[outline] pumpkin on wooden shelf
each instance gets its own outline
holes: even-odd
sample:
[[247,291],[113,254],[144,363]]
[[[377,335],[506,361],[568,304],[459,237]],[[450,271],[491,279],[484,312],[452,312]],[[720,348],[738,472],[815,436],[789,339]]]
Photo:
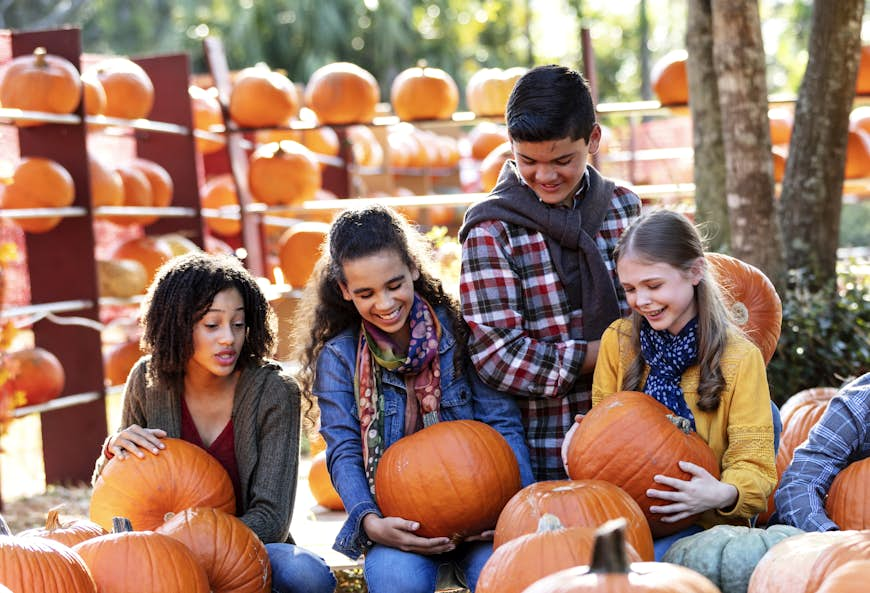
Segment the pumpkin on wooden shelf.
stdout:
[[183,234],[179,232],[167,233],[160,236],[169,246],[174,256],[184,255],[188,253],[194,253],[201,252],[202,248],[193,241]]
[[320,251],[327,238],[330,227],[328,223],[313,221],[304,221],[295,224],[286,230],[278,240],[278,250],[279,264],[286,283],[295,288],[301,289],[307,283],[320,256]]
[[319,122],[325,125],[335,125],[371,122],[375,115],[376,106],[380,99],[380,87],[372,74],[358,65],[347,62],[335,62],[321,67],[314,71],[305,87],[305,105],[315,113]]
[[104,358],[104,371],[106,384],[110,386],[125,384],[130,372],[133,367],[143,354],[140,346],[140,342],[138,338],[133,338],[112,346],[106,351]]
[[495,149],[505,143],[509,142],[506,126],[492,122],[481,122],[470,130],[467,137],[470,145],[470,155],[472,159],[481,161]]
[[792,110],[782,107],[776,107],[768,110],[769,126],[772,145],[788,145],[790,141],[793,125],[793,117]]
[[[122,206],[129,207],[152,207],[154,203],[153,191],[150,182],[144,172],[130,163],[120,163],[114,167],[122,182],[123,192],[123,199]],[[142,215],[123,215],[110,215],[103,218],[122,226],[128,226],[136,224],[144,224],[153,222],[153,217]]]
[[106,92],[97,76],[95,71],[86,71],[81,74],[81,79],[83,91],[84,108],[86,115],[93,116],[104,114],[107,102]]
[[144,294],[147,289],[149,281],[148,274],[143,264],[139,260],[119,258],[114,258],[107,260],[96,260],[97,266],[98,292],[101,297],[118,298],[125,299]]
[[344,505],[332,482],[327,467],[325,450],[313,456],[311,463],[308,476],[308,482],[309,488],[316,502],[321,506],[330,510],[337,511],[344,511]]
[[117,259],[132,259],[140,262],[145,268],[149,283],[154,277],[157,271],[162,265],[173,257],[173,253],[168,243],[160,236],[146,236],[129,239],[116,246],[111,252],[111,257]]
[[[82,85],[78,69],[66,58],[48,53],[44,47],[37,47],[31,54],[21,55],[9,61],[0,80],[0,103],[5,108],[61,114],[69,114],[74,112],[80,103],[82,94]],[[16,125],[21,127],[39,125],[43,122],[15,120]]]
[[90,67],[87,71],[92,71],[103,86],[106,96],[106,106],[103,114],[108,117],[131,119],[146,118],[150,115],[154,102],[154,86],[149,76],[143,68],[130,59],[122,57],[115,57],[102,60]]
[[[71,206],[75,197],[75,189],[72,176],[61,164],[49,159],[38,157],[26,157],[21,159],[14,169],[10,183],[3,190],[2,203],[3,209],[60,208]],[[54,229],[61,221],[61,217],[41,217],[39,218],[14,218],[14,222],[26,232],[35,233],[43,233]]]
[[848,131],[848,137],[846,150],[845,171],[844,175],[846,179],[851,179],[862,178],[870,176],[870,134],[859,128],[853,128]]
[[782,304],[773,284],[761,270],[734,257],[719,253],[706,253],[705,258],[711,267],[712,275],[719,285],[727,307],[730,311],[733,320],[746,336],[750,340],[758,347],[764,357],[765,363],[769,362],[775,352],[781,331],[782,313]]
[[870,95],[870,45],[862,45],[861,51],[855,89],[856,95]]
[[485,117],[489,116],[500,117],[504,116],[507,103],[510,95],[516,83],[528,70],[523,67],[514,67],[506,69],[494,68],[484,68],[474,73],[469,79],[466,85],[466,99],[469,109],[478,116]]
[[548,480],[530,484],[513,496],[504,507],[496,524],[493,547],[497,549],[512,539],[534,532],[543,514],[553,514],[567,527],[589,527],[596,528],[609,520],[621,517],[626,520],[626,539],[638,553],[641,560],[651,560],[655,557],[651,532],[643,512],[636,502],[625,491],[611,483],[601,480]]
[[[171,205],[174,191],[174,183],[168,171],[161,165],[149,159],[137,158],[132,160],[128,163],[129,167],[139,171],[144,175],[148,182],[151,193],[151,206],[156,207],[164,208]],[[148,225],[155,222],[160,218],[157,216],[145,216],[138,219],[142,225]]]
[[540,579],[526,589],[524,593],[587,593],[605,591],[609,593],[677,593],[721,593],[717,587],[704,576],[688,568],[664,562],[629,562],[624,536],[624,521],[615,518],[597,529],[590,564],[566,569]]
[[[539,520],[536,531],[511,540],[494,551],[481,570],[475,591],[479,593],[520,593],[537,580],[561,570],[590,563],[595,535],[597,527],[565,527],[556,515],[544,514]],[[626,542],[628,562],[637,562],[642,559],[630,544]]]
[[362,125],[354,125],[347,128],[346,133],[347,139],[351,146],[351,152],[354,164],[365,167],[377,168],[383,165],[385,156],[383,148],[372,130],[368,126]]
[[73,550],[80,555],[89,570],[100,592],[111,593],[138,591],[153,593],[209,593],[209,582],[205,571],[198,563],[194,554],[181,542],[167,535],[148,530],[135,532],[129,522],[119,517],[114,521],[112,533],[77,544]]
[[459,95],[458,88],[451,75],[442,69],[426,66],[424,61],[417,66],[405,69],[396,76],[392,82],[390,98],[394,112],[402,121],[450,119],[459,104]]
[[[401,517],[421,524],[415,533],[423,537],[448,537],[459,540],[494,528],[500,513],[506,503],[521,487],[519,467],[512,449],[504,438],[493,427],[472,419],[438,422],[400,439],[387,448],[378,464],[375,479],[375,495],[377,503],[384,516]],[[432,492],[438,492],[439,496],[433,497]]]
[[694,570],[707,577],[724,593],[746,593],[752,572],[767,550],[786,538],[805,533],[800,529],[786,525],[775,525],[764,529],[733,525],[716,525],[709,529],[680,539],[673,544],[663,556],[662,561],[680,565]]
[[[312,114],[307,120],[302,118],[299,119],[316,127],[300,129],[291,128],[291,122],[284,122],[284,128],[258,130],[255,134],[255,141],[259,144],[265,144],[286,140],[290,140],[300,143],[316,154],[336,157],[340,154],[341,144],[338,134],[332,127],[318,125],[316,118],[310,110],[304,111]],[[321,168],[325,165],[321,162]]]
[[6,363],[9,373],[9,383],[13,393],[19,392],[23,394],[22,406],[28,406],[41,404],[60,396],[63,392],[66,376],[64,368],[59,359],[49,350],[38,347],[6,352]]
[[48,510],[44,527],[28,529],[19,533],[17,537],[37,537],[49,539],[70,547],[87,540],[107,533],[101,526],[87,519],[80,518],[64,523],[60,521],[60,506]]
[[495,188],[500,174],[505,162],[513,158],[512,146],[510,142],[505,142],[495,148],[485,157],[480,166],[480,176],[481,190],[485,193],[491,192]]
[[[194,129],[207,132],[214,126],[224,126],[223,113],[214,88],[204,89],[194,85],[188,86],[188,92],[191,102],[192,115]],[[196,149],[203,154],[211,154],[223,148],[226,143],[222,136],[220,139],[205,138],[196,136],[194,141]]]
[[841,529],[852,530],[870,530],[870,474],[870,458],[865,458],[851,463],[837,474],[830,487],[825,504],[827,514]]
[[[225,173],[210,178],[202,188],[200,201],[203,209],[220,209],[226,207],[233,207],[237,210],[239,206],[239,202],[235,183],[231,174]],[[241,232],[241,220],[203,215],[205,222],[210,231],[222,236],[235,236]]]
[[124,182],[116,169],[108,164],[101,158],[89,152],[88,156],[91,196],[91,203],[93,207],[110,206],[122,206],[124,202]]
[[298,113],[300,104],[297,88],[287,76],[262,64],[241,70],[234,81],[229,101],[229,115],[236,124],[243,128],[271,127],[279,126]]
[[655,63],[650,74],[652,89],[662,106],[670,106],[687,105],[689,100],[689,94],[686,64],[688,59],[688,53],[684,50],[675,50],[668,53]]
[[322,184],[320,166],[314,154],[307,148],[297,142],[289,141],[261,145],[251,154],[248,178],[251,194],[257,201],[270,205],[294,205],[312,199]]
[[211,507],[230,513],[235,513],[235,498],[232,484],[227,473],[216,459],[200,447],[177,438],[166,438],[161,441],[166,447],[157,454],[146,453],[143,459],[132,456],[123,461],[113,458],[108,461],[94,484],[90,504],[90,519],[106,528],[113,526],[112,519],[117,516],[128,517],[136,530],[154,530],[165,521],[167,513],[177,513],[192,507]]
[[169,518],[156,532],[170,537],[184,544],[192,553],[198,564],[205,570],[211,593],[269,593],[271,589],[271,568],[265,546],[253,531],[237,517],[217,509],[200,507],[185,510]]
[[97,587],[86,565],[78,554],[67,546],[47,538],[19,537],[12,534],[4,518],[0,517],[0,581],[8,590],[16,593],[25,592],[54,593],[97,593]]
[[[622,488],[637,502],[647,518],[654,538],[678,532],[698,520],[695,515],[674,523],[664,523],[661,515],[650,511],[650,506],[661,505],[661,500],[647,497],[648,488],[667,490],[668,486],[656,483],[653,478],[659,474],[685,480],[692,476],[679,467],[679,461],[688,461],[705,469],[717,480],[720,473],[718,460],[710,447],[695,431],[690,429],[686,420],[675,415],[665,406],[647,394],[633,391],[622,391],[606,397],[586,414],[570,441],[567,456],[568,475],[573,479],[598,479],[608,481]],[[644,426],[644,439],[637,438],[637,426]]]

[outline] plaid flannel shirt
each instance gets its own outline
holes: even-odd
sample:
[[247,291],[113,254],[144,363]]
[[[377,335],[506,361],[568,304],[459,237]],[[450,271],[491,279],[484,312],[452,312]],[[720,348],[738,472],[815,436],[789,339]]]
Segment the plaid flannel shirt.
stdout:
[[811,430],[806,441],[795,450],[792,462],[783,474],[780,485],[775,493],[776,517],[771,520],[792,525],[807,531],[823,531],[836,530],[840,527],[828,517],[825,511],[825,498],[832,483],[839,472],[855,461],[870,457],[870,373],[866,373],[844,387],[830,402],[823,416]]
[[[576,414],[590,409],[592,374],[580,375],[588,344],[583,339],[583,311],[571,309],[542,233],[496,220],[484,222],[471,229],[462,246],[460,292],[463,314],[470,327],[469,353],[482,379],[494,388],[515,396],[521,409],[536,480],[566,478],[560,453],[562,441]],[[628,314],[628,305],[616,275],[612,252],[621,234],[640,215],[641,203],[637,195],[625,187],[616,186],[611,206],[595,239],[616,287],[622,314]]]

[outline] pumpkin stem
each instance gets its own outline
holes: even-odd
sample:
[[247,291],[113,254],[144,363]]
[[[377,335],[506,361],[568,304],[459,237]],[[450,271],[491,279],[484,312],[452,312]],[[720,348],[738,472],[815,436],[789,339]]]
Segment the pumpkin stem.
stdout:
[[112,521],[113,528],[112,531],[114,533],[122,533],[135,531],[134,530],[131,523],[129,519],[125,517],[114,517]]
[[53,507],[47,512],[45,528],[48,530],[56,530],[62,528],[59,518],[59,513],[63,505],[58,505]]
[[559,517],[551,513],[547,513],[542,515],[538,522],[537,533],[541,533],[558,531],[565,529]]
[[35,60],[35,66],[39,68],[43,68],[47,66],[46,58],[47,52],[45,47],[38,47],[34,49],[33,53]]
[[623,518],[609,520],[596,530],[592,555],[592,559],[589,572],[601,574],[625,574],[629,572],[629,564],[626,553],[625,532],[627,521]]
[[4,517],[0,514],[0,535],[11,536],[12,533]]
[[669,414],[665,416],[671,421],[674,425],[684,433],[688,435],[691,431],[691,421],[688,419],[677,415]]

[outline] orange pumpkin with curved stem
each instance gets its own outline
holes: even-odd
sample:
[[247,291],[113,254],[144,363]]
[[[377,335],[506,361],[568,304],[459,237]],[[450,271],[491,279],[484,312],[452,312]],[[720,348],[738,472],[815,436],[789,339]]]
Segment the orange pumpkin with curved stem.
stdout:
[[17,537],[38,537],[50,539],[69,547],[73,546],[83,541],[106,534],[105,530],[99,525],[86,519],[76,519],[66,523],[61,523],[59,515],[60,507],[55,507],[48,511],[44,527],[28,529],[19,533]]
[[[72,177],[63,166],[52,160],[39,157],[27,157],[20,160],[13,173],[11,183],[3,188],[2,205],[4,209],[59,208],[71,206],[75,198],[75,189]],[[36,218],[15,218],[14,222],[26,232],[35,233],[43,233],[52,230],[61,222],[61,218],[52,216]]]
[[[75,111],[81,101],[82,91],[82,84],[78,70],[70,61],[60,56],[48,54],[44,47],[37,47],[32,54],[18,56],[9,62],[0,81],[0,104],[6,108],[62,114],[69,114]],[[41,125],[41,122],[15,120],[16,124],[23,127],[28,126]]]
[[335,125],[371,122],[375,115],[376,106],[380,98],[380,91],[377,81],[371,73],[355,64],[347,62],[335,62],[318,68],[311,76],[305,88],[305,105],[315,113],[319,122],[325,125]]
[[403,121],[438,119],[449,119],[456,110],[459,103],[458,87],[452,77],[444,70],[427,66],[423,63],[415,67],[409,68],[399,73],[394,79],[391,86],[391,102],[395,113]]
[[102,85],[106,95],[106,104],[103,116],[130,119],[147,118],[152,110],[154,101],[154,88],[153,83],[143,68],[128,58],[115,57],[102,60],[87,70],[93,72]]

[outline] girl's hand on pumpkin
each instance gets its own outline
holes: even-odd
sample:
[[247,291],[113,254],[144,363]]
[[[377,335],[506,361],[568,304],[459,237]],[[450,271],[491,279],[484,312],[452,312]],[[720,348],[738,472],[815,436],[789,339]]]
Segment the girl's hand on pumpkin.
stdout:
[[145,457],[143,450],[156,454],[166,446],[160,441],[167,436],[166,432],[160,429],[154,429],[144,428],[134,424],[122,430],[113,437],[109,444],[108,449],[113,455],[121,460],[126,459],[131,454],[141,458]]
[[466,537],[463,541],[469,542],[478,541],[490,541],[494,539],[494,530],[488,530],[476,535]]
[[369,539],[377,543],[409,552],[430,555],[440,554],[451,551],[455,548],[455,543],[446,537],[430,538],[420,537],[414,533],[419,527],[419,523],[396,517],[380,517],[373,513],[369,513],[363,519],[362,525]]
[[650,507],[651,512],[669,515],[660,521],[669,523],[678,521],[707,510],[731,507],[736,502],[738,493],[736,487],[715,478],[705,469],[695,464],[684,461],[679,461],[679,468],[693,476],[688,481],[663,475],[655,475],[654,482],[672,487],[674,491],[648,489],[646,493],[650,498],[657,498],[671,502],[671,504]]

